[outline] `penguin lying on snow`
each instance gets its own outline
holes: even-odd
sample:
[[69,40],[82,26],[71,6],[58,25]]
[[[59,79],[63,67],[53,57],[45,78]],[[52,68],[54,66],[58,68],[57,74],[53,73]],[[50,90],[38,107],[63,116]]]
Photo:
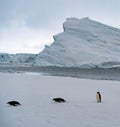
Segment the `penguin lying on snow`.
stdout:
[[53,101],[56,102],[60,103],[63,102],[67,102],[62,98],[53,98]]
[[10,101],[6,103],[12,106],[16,106],[21,105],[19,102],[15,101]]

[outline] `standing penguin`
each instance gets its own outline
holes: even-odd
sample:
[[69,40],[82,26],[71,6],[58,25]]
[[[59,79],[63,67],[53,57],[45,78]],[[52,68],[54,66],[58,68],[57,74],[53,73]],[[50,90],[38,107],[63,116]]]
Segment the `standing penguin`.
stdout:
[[100,92],[97,92],[96,95],[96,100],[97,102],[101,102],[101,96]]

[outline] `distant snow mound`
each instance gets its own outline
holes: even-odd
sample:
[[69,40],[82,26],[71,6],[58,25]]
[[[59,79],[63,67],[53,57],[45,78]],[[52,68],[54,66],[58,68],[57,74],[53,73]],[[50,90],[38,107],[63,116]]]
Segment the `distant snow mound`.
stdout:
[[54,41],[50,46],[46,46],[44,50],[36,56],[36,58],[34,62],[39,66],[52,66],[73,67],[81,67],[85,68],[90,67],[97,67],[95,66],[102,67],[111,67],[120,66],[120,29],[115,28],[92,20],[87,17],[85,18],[80,19],[74,18],[68,18],[66,22],[63,25],[64,32],[54,36]]
[[0,53],[0,63],[10,63],[11,61],[10,55],[6,53]]
[[20,53],[14,54],[0,53],[0,64],[4,65],[8,64],[6,65],[24,65],[22,66],[27,65],[32,65],[35,59],[35,54]]

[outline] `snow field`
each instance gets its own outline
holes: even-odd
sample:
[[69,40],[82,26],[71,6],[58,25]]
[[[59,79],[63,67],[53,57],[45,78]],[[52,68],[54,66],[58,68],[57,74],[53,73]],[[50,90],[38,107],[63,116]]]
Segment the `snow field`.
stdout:
[[[27,127],[25,126],[34,127],[62,127],[60,126],[67,127],[120,127],[120,111],[119,109],[120,105],[120,100],[119,98],[120,94],[119,89],[120,91],[120,82],[115,81],[99,80],[81,79],[66,77],[44,76],[44,75],[32,73],[30,74],[18,74],[0,73],[0,94],[1,92],[0,101],[0,127]],[[6,104],[7,102],[13,100],[19,101],[22,105],[17,107],[13,107]],[[68,103],[56,103],[51,101],[55,97],[61,97],[65,99]],[[102,103],[96,103],[96,92],[100,90],[102,97]]]

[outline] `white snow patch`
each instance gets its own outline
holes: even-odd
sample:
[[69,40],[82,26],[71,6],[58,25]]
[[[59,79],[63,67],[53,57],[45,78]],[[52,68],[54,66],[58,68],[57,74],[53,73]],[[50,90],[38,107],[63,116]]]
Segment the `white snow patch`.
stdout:
[[[1,92],[0,101],[0,126],[3,127],[61,127],[120,127],[120,109],[119,111],[120,104],[120,100],[119,98],[120,94],[119,89],[120,91],[120,82],[115,81],[95,80],[81,79],[66,77],[60,77],[44,76],[40,74],[12,74],[0,73],[0,94]],[[12,100],[18,101],[23,105],[16,107],[12,107],[7,105],[6,103]],[[51,101],[55,97],[61,97],[68,101],[66,103],[55,103]],[[102,95],[102,103],[97,103],[95,97],[97,91],[100,91]]]

